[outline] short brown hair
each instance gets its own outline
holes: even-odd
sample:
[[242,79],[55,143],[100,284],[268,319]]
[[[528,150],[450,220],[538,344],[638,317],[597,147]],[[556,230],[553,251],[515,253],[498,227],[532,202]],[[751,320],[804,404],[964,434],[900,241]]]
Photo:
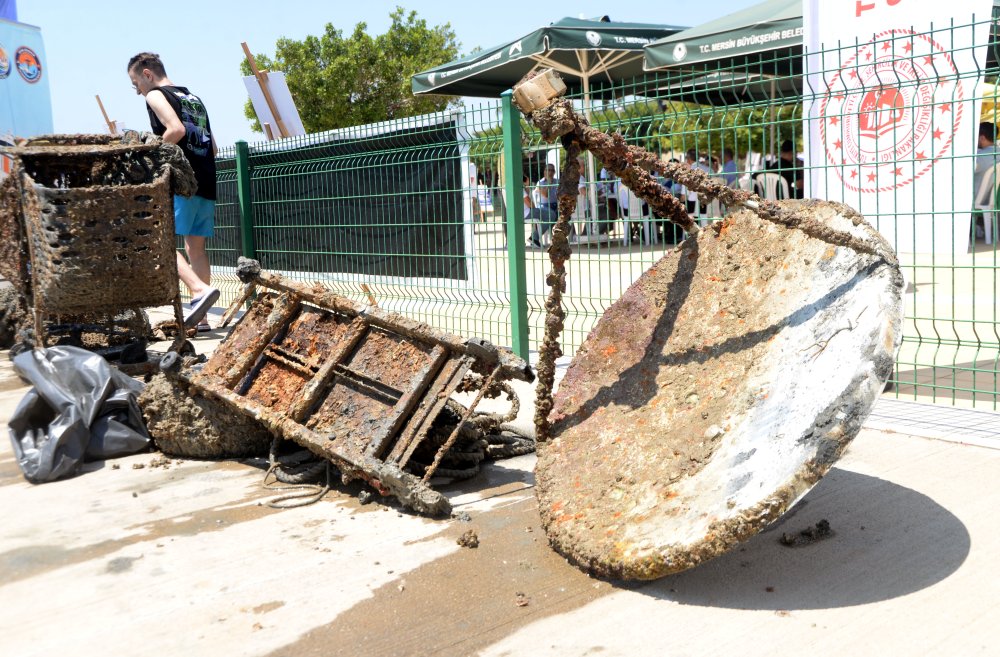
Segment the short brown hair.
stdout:
[[135,67],[140,70],[147,69],[159,78],[166,77],[166,72],[163,64],[158,54],[147,52],[143,52],[133,56],[129,61],[127,68],[127,72],[131,72]]

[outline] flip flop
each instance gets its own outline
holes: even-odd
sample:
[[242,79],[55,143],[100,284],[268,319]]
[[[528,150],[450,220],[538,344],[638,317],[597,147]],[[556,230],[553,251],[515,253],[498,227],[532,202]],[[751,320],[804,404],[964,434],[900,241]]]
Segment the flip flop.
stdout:
[[208,287],[200,297],[192,299],[190,311],[184,316],[184,327],[189,329],[197,326],[205,316],[209,310],[220,296],[220,291],[213,287]]

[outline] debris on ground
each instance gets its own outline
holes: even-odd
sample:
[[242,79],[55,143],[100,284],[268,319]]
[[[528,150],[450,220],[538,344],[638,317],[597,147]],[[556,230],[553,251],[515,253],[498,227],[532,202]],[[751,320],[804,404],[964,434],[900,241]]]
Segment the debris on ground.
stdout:
[[161,455],[155,457],[149,462],[148,466],[151,468],[158,468],[169,469],[173,462],[172,460],[161,454]]
[[471,529],[464,532],[457,540],[457,544],[462,547],[471,548],[477,548],[479,545],[479,539],[477,533]]
[[241,458],[267,455],[273,436],[265,427],[246,414],[234,411],[230,406],[209,396],[192,395],[189,385],[160,373],[152,378],[138,398],[149,432],[157,448],[167,455],[197,458]]
[[788,533],[782,533],[779,542],[788,547],[802,547],[833,536],[833,531],[828,521],[824,519],[816,523],[815,525],[802,530],[798,534]]

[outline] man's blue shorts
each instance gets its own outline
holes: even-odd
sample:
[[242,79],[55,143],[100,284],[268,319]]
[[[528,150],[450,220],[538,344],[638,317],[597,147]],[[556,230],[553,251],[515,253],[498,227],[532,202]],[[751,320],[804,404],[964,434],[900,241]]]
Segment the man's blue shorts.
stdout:
[[209,238],[214,236],[214,217],[215,201],[198,196],[186,197],[174,195],[174,204],[175,234],[180,235],[189,235]]

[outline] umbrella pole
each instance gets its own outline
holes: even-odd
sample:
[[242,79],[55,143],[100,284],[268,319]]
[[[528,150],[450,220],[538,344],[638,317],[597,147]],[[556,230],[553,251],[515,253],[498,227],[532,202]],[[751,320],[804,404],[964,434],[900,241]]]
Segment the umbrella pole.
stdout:
[[[594,235],[599,235],[600,231],[598,223],[597,180],[595,169],[595,160],[592,152],[587,150],[587,188],[590,212],[590,219],[588,223],[588,239],[593,239]],[[592,120],[592,114],[590,104],[590,95],[589,74],[581,75],[583,86],[584,114],[589,124]],[[586,70],[586,63],[587,53],[583,52],[583,69]]]
[[775,79],[772,77],[770,84],[769,123],[770,136],[769,143],[769,154],[773,156],[775,155],[775,111],[774,103],[776,87]]

